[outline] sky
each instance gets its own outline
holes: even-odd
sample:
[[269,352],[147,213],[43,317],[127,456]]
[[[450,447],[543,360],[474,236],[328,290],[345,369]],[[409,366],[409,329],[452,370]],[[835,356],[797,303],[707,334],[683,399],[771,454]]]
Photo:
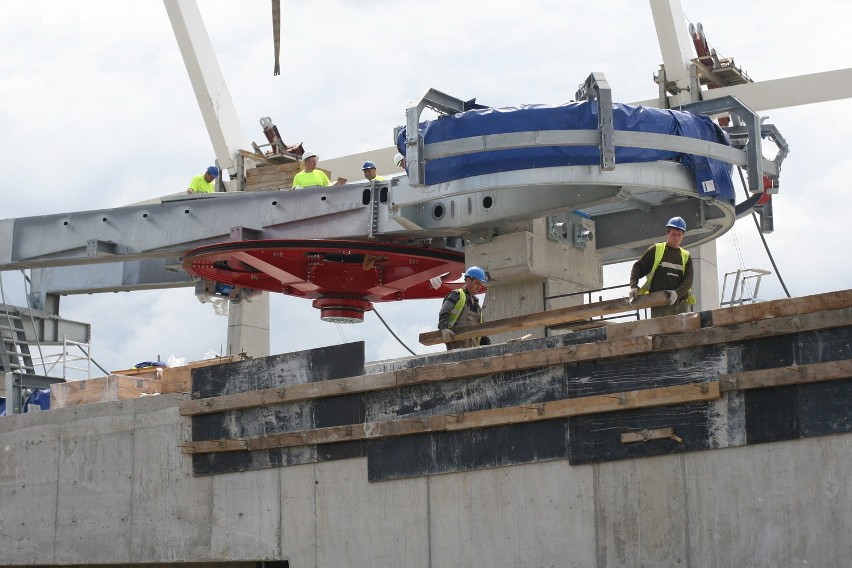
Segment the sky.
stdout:
[[[270,1],[199,0],[199,6],[245,134],[245,148],[265,141],[257,119],[270,115],[287,143],[301,141],[323,159],[392,146],[393,127],[403,123],[405,108],[428,88],[496,107],[532,103],[566,103],[591,72],[604,72],[616,102],[642,101],[658,95],[653,77],[662,62],[649,4],[639,0],[418,1],[412,0],[282,1],[281,76],[274,76]],[[5,1],[0,27],[0,169],[3,173],[0,219],[116,207],[179,192],[215,158],[163,4],[159,0]],[[775,231],[765,238],[790,294],[800,296],[852,287],[852,265],[846,257],[852,240],[847,226],[852,212],[846,175],[852,168],[845,133],[852,132],[852,99],[762,112],[790,144],[774,206]],[[681,1],[687,20],[702,23],[710,44],[758,81],[852,67],[845,27],[852,18],[852,4],[825,0]],[[196,300],[191,289],[62,297],[61,316],[93,325],[92,357],[107,370],[125,369],[140,361],[176,357],[194,361],[225,348],[227,320]],[[371,312],[360,325],[338,325],[322,322],[309,301],[274,296],[271,311],[271,353],[282,353],[350,341],[365,340],[368,360],[395,358],[408,353]],[[748,268],[773,270],[751,218],[742,219],[717,242],[720,285],[725,273]],[[442,348],[418,345],[417,334],[436,328],[439,300],[379,304],[376,309],[413,352],[424,353]],[[19,272],[3,272],[3,294],[8,304],[25,305],[25,285]],[[758,296],[766,301],[786,296],[776,274],[763,279]],[[605,286],[627,283],[629,263],[604,268]]]

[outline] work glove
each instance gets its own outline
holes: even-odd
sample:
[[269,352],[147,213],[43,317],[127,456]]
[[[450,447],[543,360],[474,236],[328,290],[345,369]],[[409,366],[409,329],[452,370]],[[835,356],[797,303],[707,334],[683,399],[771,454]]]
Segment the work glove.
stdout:
[[638,293],[638,288],[634,287],[631,287],[628,296],[628,301],[631,303],[636,300]]
[[441,332],[442,337],[444,342],[448,342],[453,341],[455,337],[455,333],[451,330],[447,328],[448,329],[442,329]]
[[667,295],[668,305],[674,305],[676,304],[678,299],[678,295],[676,291],[674,290],[669,290],[665,291]]

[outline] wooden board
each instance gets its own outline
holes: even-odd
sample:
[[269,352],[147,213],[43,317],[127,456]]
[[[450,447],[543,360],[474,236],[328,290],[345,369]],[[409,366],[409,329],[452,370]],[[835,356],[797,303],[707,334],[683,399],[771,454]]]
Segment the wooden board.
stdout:
[[72,381],[51,385],[51,408],[61,408],[83,404],[107,402],[136,398],[144,394],[160,394],[162,389],[162,384],[159,380],[136,377],[130,377],[118,375],[109,375],[109,376],[76,381]]
[[451,414],[377,422],[355,422],[343,419],[344,425],[293,431],[250,437],[188,442],[182,446],[183,453],[191,454],[234,451],[239,450],[260,450],[316,444],[325,444],[359,440],[366,440],[421,433],[470,430],[478,428],[535,422],[569,417],[620,411],[624,409],[657,407],[719,398],[720,394],[718,382],[671,386],[570,399],[555,400],[532,404],[528,404]]
[[328,397],[344,393],[363,392],[392,388],[399,386],[487,375],[496,373],[587,361],[593,361],[652,352],[677,351],[704,345],[716,345],[816,329],[845,325],[852,321],[852,308],[764,320],[729,326],[705,328],[682,334],[628,337],[593,343],[584,343],[553,348],[487,356],[488,350],[482,351],[482,358],[451,364],[442,363],[364,376],[343,378],[333,381],[281,388],[263,389],[237,394],[224,395],[216,399],[190,401],[182,404],[180,409],[181,415],[194,415],[259,406],[272,403]]
[[769,301],[719,309],[711,311],[712,325],[716,326],[733,324],[764,319],[792,316],[800,314],[839,309],[852,307],[852,289],[794,298]]
[[231,355],[217,358],[191,362],[181,366],[163,368],[161,377],[163,393],[190,393],[192,389],[191,384],[191,374],[193,369],[230,363],[241,360],[241,357],[237,355]]
[[[797,305],[804,313],[714,325],[711,311],[608,326],[614,338],[604,339],[602,330],[444,353],[373,365],[367,375],[323,373],[319,380],[303,371],[334,357],[330,351],[294,359],[271,358],[235,372],[243,363],[194,371],[198,400],[186,402],[180,413],[193,416],[193,438],[182,451],[192,455],[196,476],[367,455],[368,477],[374,481],[556,459],[580,464],[852,431],[852,378],[852,308],[818,300]],[[721,385],[728,392],[741,385],[743,393],[720,395]],[[670,432],[671,436],[643,436],[640,432]],[[206,427],[204,438],[195,438],[197,424]]]
[[[852,431],[852,413],[849,408],[852,397],[852,380],[842,380],[843,374],[848,371],[852,357],[852,325],[845,327],[838,327],[758,339],[748,344],[748,349],[744,349],[741,361],[744,377],[751,378],[765,371],[769,388],[751,389],[744,391],[747,443],[760,443],[778,441],[836,432]],[[791,384],[789,380],[790,368],[804,366],[806,370],[801,373],[801,379]],[[776,381],[782,386],[774,386],[772,379],[787,375],[788,381]],[[772,365],[775,369],[766,369],[766,365]]]
[[[656,292],[640,296],[631,304],[624,298],[591,303],[577,306],[573,306],[496,320],[475,325],[461,326],[453,329],[457,340],[481,336],[488,336],[494,334],[585,320],[595,317],[666,305],[666,294],[662,292]],[[432,345],[444,343],[440,331],[432,331],[419,334],[419,342],[424,345]]]
[[[327,380],[364,372],[364,342],[353,343],[219,365],[196,368],[192,372],[192,390],[200,396],[210,397],[230,392],[245,392],[272,387],[280,388],[308,382]],[[364,412],[360,401],[343,396],[325,401],[255,407],[208,415],[192,417],[192,440],[213,440],[274,433],[287,428],[311,428],[335,426],[348,421],[364,421]],[[193,456],[193,471],[196,476],[284,466],[360,456],[366,453],[360,442],[347,442],[342,444],[330,444],[326,447],[277,448],[269,450],[236,452]]]
[[162,371],[165,367],[148,366],[150,367],[133,368],[131,369],[111,371],[110,375],[128,376],[151,379],[161,379],[162,375]]

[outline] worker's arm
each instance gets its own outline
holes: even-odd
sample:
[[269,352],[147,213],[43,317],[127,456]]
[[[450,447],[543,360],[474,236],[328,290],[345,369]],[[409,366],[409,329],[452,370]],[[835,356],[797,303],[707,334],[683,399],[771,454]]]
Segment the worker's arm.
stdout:
[[692,257],[690,256],[687,260],[686,267],[685,265],[683,280],[676,290],[679,299],[686,298],[690,289],[692,288],[693,280],[693,272]]
[[639,279],[647,275],[653,266],[655,248],[653,244],[646,251],[639,260],[636,261],[632,267],[629,282],[631,288],[638,288],[638,283]]

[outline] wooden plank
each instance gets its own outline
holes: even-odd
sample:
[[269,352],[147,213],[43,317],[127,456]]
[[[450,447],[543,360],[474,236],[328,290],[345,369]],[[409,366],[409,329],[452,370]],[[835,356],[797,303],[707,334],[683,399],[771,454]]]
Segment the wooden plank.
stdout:
[[[579,322],[595,317],[666,305],[666,294],[662,292],[656,292],[640,296],[631,304],[624,298],[603,301],[551,310],[496,320],[475,325],[457,327],[453,329],[456,340],[526,329],[543,326]],[[419,336],[420,343],[424,345],[436,345],[444,342],[440,331],[423,332]]]
[[287,174],[292,175],[299,172],[301,167],[299,162],[291,162],[293,163],[273,164],[267,164],[259,165],[252,169],[246,170],[246,179],[255,178],[271,175]]
[[848,379],[852,378],[852,359],[842,360],[751,371],[720,375],[719,380],[722,391],[743,390],[774,387],[806,383]]
[[647,335],[662,335],[682,333],[696,331],[701,329],[701,319],[699,313],[683,314],[625,322],[607,323],[607,338],[611,340],[620,338]]
[[[656,292],[651,294],[639,296],[631,305],[624,299],[617,299],[569,307],[502,319],[471,326],[461,326],[455,329],[457,340],[531,328],[548,325],[569,325],[573,323],[588,323],[581,321],[589,318],[665,305],[665,292]],[[852,290],[841,291],[789,299],[778,300],[711,311],[713,326],[728,325],[750,321],[852,307]],[[419,340],[422,345],[436,345],[444,342],[439,331],[420,333]]]
[[128,376],[152,379],[160,379],[162,376],[162,369],[165,367],[148,366],[150,367],[133,368],[131,369],[112,371],[109,376],[115,375]]
[[[400,386],[487,375],[496,373],[646,353],[651,351],[662,352],[713,344],[717,344],[852,324],[852,308],[765,320],[727,327],[698,329],[681,335],[660,335],[622,338],[595,343],[575,345],[503,355],[447,364],[440,364],[347,378],[239,393],[184,402],[180,407],[180,415],[190,416],[310,399],[393,388]],[[665,322],[644,324],[650,329],[665,329]],[[645,331],[646,327],[638,326],[634,329]],[[683,325],[695,326],[694,320]]]
[[192,393],[191,380],[191,373],[192,369],[229,363],[241,360],[240,355],[231,355],[229,356],[219,357],[212,359],[190,362],[185,365],[174,367],[162,368],[162,393]]
[[646,441],[666,439],[674,439],[677,441],[683,441],[675,435],[672,427],[647,430],[644,430],[632,432],[623,432],[621,435],[621,443],[625,444],[632,443],[646,442]]
[[61,408],[83,404],[118,401],[133,398],[137,398],[143,394],[157,394],[162,392],[161,384],[159,380],[136,377],[129,377],[117,375],[110,375],[106,377],[100,377],[77,381],[72,381],[51,385],[51,408]]
[[394,388],[401,386],[488,375],[509,371],[523,370],[573,362],[595,360],[649,352],[653,351],[653,343],[650,337],[634,337],[611,341],[574,345],[516,353],[452,363],[446,363],[359,376],[328,380],[199,399],[182,403],[179,410],[181,415],[189,416],[318,398]]
[[762,319],[792,316],[800,314],[839,309],[852,307],[852,289],[787,299],[783,299],[712,310],[711,314],[713,326],[729,325]]
[[674,350],[703,345],[727,343],[752,339],[810,331],[814,330],[848,326],[852,325],[852,308],[841,309],[784,317],[780,317],[723,326],[715,326],[702,329],[696,332],[679,335],[663,335],[655,336],[655,340],[659,342],[659,350]]
[[180,446],[183,454],[210,453],[243,450],[253,451],[277,448],[383,438],[394,436],[446,431],[454,431],[546,420],[640,408],[645,408],[719,399],[720,393],[718,380],[704,383],[672,386],[545,402],[454,414],[356,424],[288,432],[250,438],[188,442]]

